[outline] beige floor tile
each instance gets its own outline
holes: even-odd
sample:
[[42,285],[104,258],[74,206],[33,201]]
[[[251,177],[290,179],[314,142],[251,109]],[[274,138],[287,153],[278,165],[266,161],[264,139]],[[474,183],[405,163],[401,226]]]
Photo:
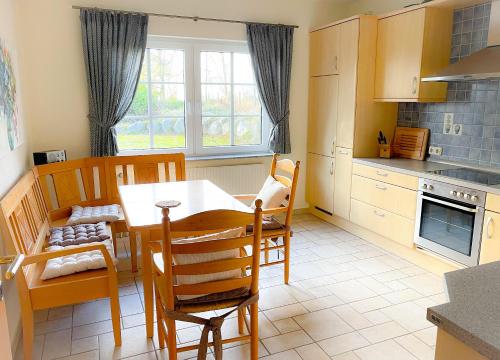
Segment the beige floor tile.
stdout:
[[373,345],[356,350],[353,352],[362,360],[419,360],[411,354],[400,345],[393,340],[390,340]]
[[[245,345],[236,346],[223,350],[223,360],[231,360],[250,359],[250,344],[243,344]],[[269,355],[269,353],[259,341],[259,357],[263,357]]]
[[310,336],[316,341],[339,335],[353,331],[353,328],[350,326],[335,313],[329,309],[323,310],[294,317],[294,319],[307,333]]
[[420,360],[434,360],[434,349],[423,342],[415,336],[411,334],[394,339],[397,342],[413,355]]
[[66,306],[54,308],[50,309],[48,315],[48,320],[54,320],[63,318],[72,317],[73,310],[73,306],[71,304],[70,306]]
[[146,335],[145,325],[122,330],[122,347],[115,347],[113,333],[110,333],[99,335],[100,359],[117,359],[139,355],[145,353],[154,351],[153,343],[152,340],[146,338],[145,333]]
[[40,335],[45,334],[50,332],[59,331],[65,329],[71,329],[72,325],[72,317],[63,318],[36,323],[35,330],[35,335]]
[[330,356],[338,355],[347,352],[361,348],[370,344],[366,339],[357,332],[354,332],[346,334],[320,341],[319,346]]
[[270,321],[275,321],[288,318],[299,315],[307,313],[308,311],[302,304],[298,303],[296,304],[290,305],[268,310],[263,312]]
[[410,288],[415,290],[425,296],[429,296],[444,292],[444,284],[443,279],[433,274],[427,273],[405,278],[400,280],[403,283]]
[[278,335],[280,334],[280,332],[270,320],[261,312],[259,312],[259,338],[266,338]]
[[272,354],[284,351],[305,345],[313,343],[313,340],[302,330],[292,332],[285,334],[261,340],[268,351]]
[[380,324],[391,321],[391,319],[380,310],[376,310],[364,313],[363,312],[363,316],[368,319],[368,320],[374,324]]
[[119,297],[120,305],[120,309],[122,316],[126,316],[131,315],[143,313],[144,310],[140,298],[140,296],[136,293],[137,294],[133,294]]
[[74,327],[72,333],[72,338],[77,339],[108,333],[112,331],[112,324],[111,320],[106,320],[108,321],[104,321],[96,323],[85,325]]
[[292,350],[287,350],[289,351],[286,351],[271,355],[263,357],[262,359],[265,360],[302,360],[301,358],[296,351]]
[[362,300],[368,298],[378,296],[375,292],[363,286],[359,281],[355,280],[348,281],[337,283],[327,286],[335,295],[345,302],[352,302]]
[[99,300],[75,305],[73,315],[73,326],[83,325],[98,322],[111,319],[111,316],[109,299]]
[[75,354],[87,352],[98,349],[98,337],[96,336],[93,336],[85,338],[72,340],[71,345],[71,354],[73,355]]
[[389,301],[384,298],[380,296],[370,298],[350,303],[351,306],[357,311],[361,313],[363,313],[383,308],[392,305]]
[[[331,357],[332,360],[360,360],[360,358],[353,352],[348,352],[343,354],[342,354]],[[373,360],[375,360],[374,358]]]
[[299,302],[293,295],[282,286],[277,286],[265,289],[264,289],[259,292],[259,309],[266,310],[292,304]]
[[400,304],[388,307],[380,310],[393,320],[397,322],[410,332],[412,332],[424,329],[433,326],[426,318],[426,309],[423,308],[416,305],[411,302]]
[[155,351],[151,351],[153,352],[150,352],[126,358],[128,360],[157,360],[156,354]]
[[54,359],[70,355],[71,353],[71,331],[61,330],[62,331],[52,332],[45,335],[45,339],[43,347],[42,360]]
[[397,323],[393,321],[374,326],[369,328],[363,329],[359,331],[362,336],[372,343],[382,342],[383,341],[407,334],[409,332]]
[[307,310],[311,311],[311,312],[320,310],[337,306],[344,303],[343,301],[339,299],[336,295],[331,295],[327,296],[302,302],[302,304]]
[[194,326],[196,327],[191,327],[183,329],[177,330],[177,336],[179,340],[180,343],[185,343],[199,340],[202,332],[200,327],[198,326]]
[[92,351],[78,354],[60,358],[56,360],[99,360],[99,352],[98,350],[94,350]]
[[279,330],[279,332],[283,334],[286,333],[299,330],[301,329],[299,325],[291,318],[288,318],[284,319],[273,322],[274,326]]
[[364,316],[349,305],[343,305],[330,309],[333,311],[343,319],[348,325],[357,330],[376,325],[373,323]]
[[122,321],[123,325],[124,328],[128,328],[136,326],[144,325],[145,323],[145,317],[144,313],[138,313],[140,314],[136,314],[122,317]]
[[307,345],[300,347],[296,348],[295,351],[299,354],[301,359],[304,360],[330,360],[326,353],[316,344],[309,344],[311,345]]
[[412,289],[404,289],[406,290],[397,291],[390,293],[381,295],[384,297],[384,298],[393,304],[397,304],[414,300],[421,298],[422,296],[421,294]]
[[422,341],[429,346],[434,346],[436,345],[437,327],[432,327],[425,329],[415,332],[414,331],[414,335]]

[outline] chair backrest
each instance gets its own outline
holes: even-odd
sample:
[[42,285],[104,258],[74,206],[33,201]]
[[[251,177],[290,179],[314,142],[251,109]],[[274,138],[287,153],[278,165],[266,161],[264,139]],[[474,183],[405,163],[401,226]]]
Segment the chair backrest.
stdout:
[[103,158],[83,158],[85,159],[72,160],[36,166],[37,171],[39,175],[40,183],[45,201],[53,219],[68,216],[70,212],[71,206],[76,205],[89,206],[105,204],[108,198],[106,184],[105,162]]
[[120,199],[118,189],[119,185],[154,183],[176,181],[183,181],[186,179],[185,160],[185,155],[182,153],[173,153],[171,154],[145,155],[129,156],[118,156],[105,158],[107,170],[108,200],[114,203],[119,203]]
[[[223,292],[249,287],[251,295],[258,293],[258,284],[262,219],[261,200],[257,200],[255,212],[242,212],[230,210],[216,210],[199,213],[173,222],[169,221],[169,208],[163,208],[163,231],[162,252],[167,295],[166,304],[169,309],[173,309],[175,303],[174,296],[198,296]],[[225,251],[238,250],[239,256],[228,259],[190,264],[179,265],[173,264],[173,256],[183,254],[197,255]],[[174,277],[180,275],[200,276],[223,272],[233,270],[241,270],[242,277],[190,284],[174,284]],[[243,235],[238,237],[200,241],[196,239],[189,240],[189,237],[218,233],[230,229],[241,228],[245,229],[248,224],[253,224],[254,233],[247,235],[243,230]],[[243,251],[244,247],[249,245],[253,248],[250,255]],[[181,241],[172,240],[180,237],[185,238]]]
[[294,162],[289,159],[285,159],[279,160],[279,154],[274,154],[271,166],[270,176],[280,182],[284,185],[290,188],[290,194],[285,203],[281,206],[287,207],[287,211],[286,216],[285,225],[290,226],[293,212],[293,208],[298,180],[299,174],[300,165],[300,161]]

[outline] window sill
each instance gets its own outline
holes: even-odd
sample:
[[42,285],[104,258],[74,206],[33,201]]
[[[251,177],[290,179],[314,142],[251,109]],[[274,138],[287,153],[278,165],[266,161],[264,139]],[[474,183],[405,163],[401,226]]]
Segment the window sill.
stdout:
[[264,152],[262,153],[256,153],[234,154],[215,155],[199,156],[187,156],[186,159],[188,161],[215,160],[232,159],[259,158],[264,157],[272,157],[273,153],[268,152]]

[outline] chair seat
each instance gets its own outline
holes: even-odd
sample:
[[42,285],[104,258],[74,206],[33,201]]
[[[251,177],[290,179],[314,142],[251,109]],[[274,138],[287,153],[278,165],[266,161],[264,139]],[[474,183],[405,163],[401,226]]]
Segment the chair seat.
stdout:
[[[175,310],[181,311],[186,313],[203,312],[209,310],[222,309],[236,306],[246,299],[249,295],[250,291],[249,288],[240,288],[229,291],[210,294],[187,300],[175,299]],[[154,277],[154,281],[156,288],[157,288],[163,303],[166,303],[166,291],[165,287],[166,283],[163,272],[163,258],[161,253],[156,253],[153,255]]]
[[[280,223],[275,217],[272,217],[267,219],[263,219],[262,224],[262,229],[263,231],[272,230],[285,230],[285,226]],[[249,225],[247,225],[246,231],[249,233],[253,232],[253,224]]]

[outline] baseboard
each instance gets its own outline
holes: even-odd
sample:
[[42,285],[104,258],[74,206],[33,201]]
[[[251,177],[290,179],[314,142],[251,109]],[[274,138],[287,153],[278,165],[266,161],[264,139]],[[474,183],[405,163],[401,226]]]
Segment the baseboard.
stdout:
[[313,208],[309,208],[309,212],[315,216],[321,219],[339,227],[383,249],[401,257],[429,271],[438,275],[442,275],[446,272],[457,270],[464,267],[461,266],[424,251],[418,249],[414,246],[410,248],[397,243],[349,221],[334,215],[330,216]]

